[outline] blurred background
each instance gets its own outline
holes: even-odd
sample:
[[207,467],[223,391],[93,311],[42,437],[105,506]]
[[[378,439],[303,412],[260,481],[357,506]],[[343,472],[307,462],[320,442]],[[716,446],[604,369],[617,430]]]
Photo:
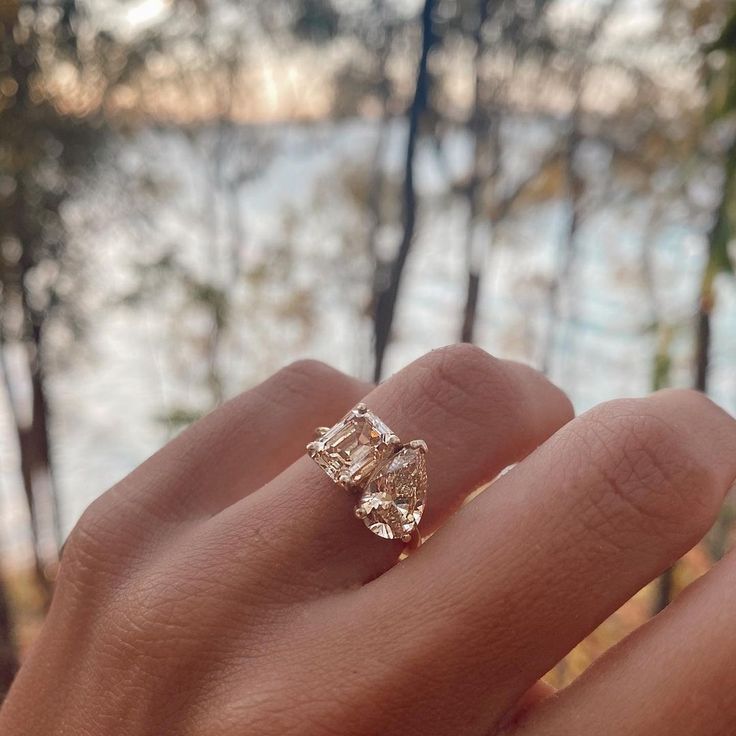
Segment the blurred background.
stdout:
[[[639,394],[670,385],[702,389],[732,413],[736,411],[736,126],[736,4],[723,0],[0,0],[0,557],[0,691],[6,688],[48,608],[61,543],[86,505],[190,422],[295,358],[313,356],[364,378],[383,378],[432,347],[462,340],[539,367],[570,394],[579,412],[607,398]],[[611,618],[550,674],[550,682],[565,684],[610,644],[652,615],[727,550],[733,513],[730,502],[705,542]]]

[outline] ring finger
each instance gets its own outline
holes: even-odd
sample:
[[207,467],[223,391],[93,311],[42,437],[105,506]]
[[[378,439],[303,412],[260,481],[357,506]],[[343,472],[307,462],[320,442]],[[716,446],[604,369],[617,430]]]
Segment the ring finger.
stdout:
[[[470,492],[530,452],[572,416],[571,405],[563,393],[535,371],[519,364],[497,360],[473,346],[460,345],[438,350],[423,357],[369,393],[363,401],[404,440],[423,438],[430,448],[427,457],[429,492],[421,527],[425,534],[436,528]],[[305,456],[260,490],[237,503],[212,520],[212,531],[226,540],[249,532],[268,548],[269,562],[275,569],[294,570],[295,564],[320,588],[359,584],[376,576],[392,565],[402,550],[402,544],[379,539],[353,517],[354,498],[337,487],[311,459]]]

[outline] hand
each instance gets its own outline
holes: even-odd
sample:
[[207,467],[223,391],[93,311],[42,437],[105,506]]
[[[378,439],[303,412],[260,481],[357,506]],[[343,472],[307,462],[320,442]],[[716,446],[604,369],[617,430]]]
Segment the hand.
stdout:
[[[65,548],[56,594],[45,626],[0,713],[0,732],[6,736],[259,736],[524,735],[718,736],[736,730],[736,559],[726,559],[668,609],[553,699],[538,679],[621,604],[691,547],[708,530],[736,473],[736,423],[707,399],[692,392],[665,392],[646,399],[609,402],[574,420],[568,399],[540,375],[523,366],[493,359],[474,347],[458,346],[430,353],[374,390],[316,362],[296,363],[197,423],[88,508]],[[430,489],[422,530],[438,532],[406,560],[396,564],[403,545],[374,537],[352,514],[353,502],[303,452],[314,426],[333,423],[367,393],[366,403],[402,437],[426,439]],[[512,463],[520,464],[459,510],[468,494]]]

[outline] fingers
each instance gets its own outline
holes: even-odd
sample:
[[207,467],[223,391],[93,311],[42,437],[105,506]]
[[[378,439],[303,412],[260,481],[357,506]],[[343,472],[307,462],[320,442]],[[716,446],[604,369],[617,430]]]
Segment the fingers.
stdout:
[[210,516],[268,482],[301,455],[318,422],[334,422],[369,390],[370,386],[316,361],[302,360],[287,366],[259,385],[235,398],[194,424],[145,463],[102,499],[104,505],[118,507],[116,501],[134,506],[137,513],[148,512],[161,519]]
[[552,702],[531,713],[517,733],[532,736],[549,736],[564,733],[568,736],[584,736],[602,732],[609,736],[732,736],[736,729],[736,629],[733,624],[736,607],[736,556],[732,553],[684,593],[662,614],[623,641]]
[[[736,423],[707,399],[691,392],[666,392],[647,399],[609,403],[568,424],[541,448],[455,515],[417,554],[346,601],[346,627],[355,619],[363,638],[355,638],[354,655],[359,660],[368,656],[361,643],[378,637],[377,627],[391,619],[390,656],[429,674],[434,687],[416,695],[417,729],[431,728],[424,713],[434,713],[433,734],[454,733],[471,719],[490,713],[489,728],[546,671],[623,602],[692,546],[712,524],[724,495],[736,475]],[[385,695],[390,701],[396,683],[388,680]]]
[[[363,401],[405,441],[421,437],[428,443],[429,496],[420,528],[426,533],[436,527],[474,488],[491,479],[509,464],[518,461],[569,419],[573,411],[567,398],[540,374],[524,366],[495,359],[475,347],[460,345],[433,352],[417,361],[372,391]],[[262,490],[234,506],[213,523],[216,534],[226,539],[243,539],[244,529],[252,529],[268,551],[273,576],[282,568],[287,576],[294,577],[294,558],[303,571],[308,571],[312,585],[331,587],[359,584],[378,575],[394,563],[403,545],[375,537],[352,515],[356,499],[338,488],[307,455]]]

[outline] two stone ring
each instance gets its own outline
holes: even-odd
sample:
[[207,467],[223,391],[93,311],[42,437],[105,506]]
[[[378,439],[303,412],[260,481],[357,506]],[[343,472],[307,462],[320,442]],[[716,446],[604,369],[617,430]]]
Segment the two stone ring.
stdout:
[[373,533],[385,539],[399,539],[415,548],[421,541],[418,525],[425,509],[427,492],[426,443],[422,440],[414,440],[403,444],[398,436],[364,404],[359,403],[333,427],[319,427],[316,431],[317,439],[307,444],[307,453],[321,467],[331,480],[358,497],[355,513]]

